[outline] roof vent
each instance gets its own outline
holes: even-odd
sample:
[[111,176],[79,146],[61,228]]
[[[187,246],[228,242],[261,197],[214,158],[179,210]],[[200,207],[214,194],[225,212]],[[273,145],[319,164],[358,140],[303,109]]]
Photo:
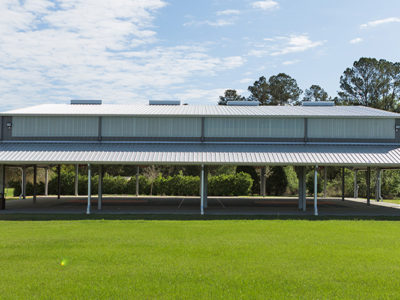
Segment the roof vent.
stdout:
[[335,102],[333,101],[303,101],[302,104],[302,106],[314,106],[312,107],[317,106],[335,106]]
[[149,100],[149,105],[181,105],[181,101],[179,100]]
[[70,103],[72,105],[100,105],[102,104],[102,100],[71,100]]
[[259,106],[259,102],[257,101],[227,101],[227,105],[230,106]]

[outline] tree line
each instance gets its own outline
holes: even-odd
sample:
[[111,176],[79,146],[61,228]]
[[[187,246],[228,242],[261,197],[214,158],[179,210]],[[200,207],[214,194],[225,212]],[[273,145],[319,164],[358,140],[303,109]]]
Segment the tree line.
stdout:
[[388,60],[362,57],[351,66],[344,71],[340,78],[340,89],[336,97],[331,97],[320,85],[313,85],[304,91],[299,87],[296,80],[283,72],[272,76],[268,80],[263,75],[248,88],[250,94],[247,98],[238,94],[235,89],[231,89],[225,90],[224,95],[219,97],[218,105],[226,105],[228,101],[258,101],[260,105],[300,105],[304,101],[333,101],[338,105],[361,105],[396,112],[400,112],[400,62],[392,62]]

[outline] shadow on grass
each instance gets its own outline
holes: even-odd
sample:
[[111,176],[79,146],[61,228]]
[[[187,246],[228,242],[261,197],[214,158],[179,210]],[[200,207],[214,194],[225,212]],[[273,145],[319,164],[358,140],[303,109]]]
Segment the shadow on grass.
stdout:
[[90,215],[82,214],[0,214],[0,221],[49,221],[92,220],[148,220],[150,221],[155,220],[160,221],[164,220],[183,221],[216,220],[295,220],[318,221],[341,220],[348,220],[359,221],[363,220],[386,221],[400,221],[400,216],[338,216],[288,215],[211,215],[197,215],[153,214],[113,214],[94,214]]

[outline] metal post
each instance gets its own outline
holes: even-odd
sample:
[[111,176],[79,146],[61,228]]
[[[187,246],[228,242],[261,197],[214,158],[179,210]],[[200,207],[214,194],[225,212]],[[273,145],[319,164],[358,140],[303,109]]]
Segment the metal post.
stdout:
[[61,195],[61,165],[58,165],[57,168],[57,185],[58,183],[57,199],[60,199]]
[[328,198],[327,197],[327,168],[325,165],[324,170],[324,184],[323,191],[324,199]]
[[22,198],[25,199],[26,199],[26,193],[27,177],[27,171],[26,167],[23,167],[22,170]]
[[345,199],[345,167],[342,167],[342,201],[346,200]]
[[45,196],[48,196],[48,192],[49,176],[49,167],[46,167],[45,170]]
[[88,194],[87,205],[87,209],[86,214],[88,214],[89,216],[91,209],[91,166],[92,165],[88,164]]
[[101,210],[102,208],[102,193],[103,175],[103,166],[101,165],[99,165],[98,186],[98,210]]
[[201,169],[200,192],[200,209],[201,215],[204,215],[204,198],[205,194],[204,177],[204,165],[201,165]]
[[0,210],[4,210],[5,208],[5,167],[4,165],[0,165],[0,203]]
[[377,168],[376,173],[376,178],[375,195],[375,199],[378,203],[380,200],[380,195],[381,179],[381,169],[379,168]]
[[139,195],[139,166],[137,166],[136,169],[136,197],[140,196]]
[[208,206],[208,167],[206,166],[204,166],[204,197],[204,208],[207,208]]
[[306,167],[303,167],[302,170],[302,202],[302,206],[304,213],[306,210],[307,205],[306,200],[307,193],[306,182],[306,176],[307,172],[306,171]]
[[380,170],[380,175],[379,190],[379,197],[380,201],[383,201],[382,192],[382,186],[383,176],[384,170]]
[[355,170],[354,173],[354,198],[357,199],[358,197],[358,189],[357,176],[358,170]]
[[74,184],[75,184],[74,188],[74,192],[75,196],[78,196],[79,194],[79,166],[77,163],[75,166],[75,180]]
[[370,167],[367,167],[366,177],[367,193],[367,204],[369,207],[370,203]]
[[299,167],[298,180],[298,208],[300,211],[303,207],[303,189],[302,191],[303,183],[302,185],[303,177],[303,170],[301,170],[305,167]]
[[314,215],[317,216],[318,216],[317,198],[317,194],[318,188],[317,190],[318,180],[318,166],[315,166],[314,175]]
[[260,195],[263,197],[265,197],[266,193],[266,167],[262,167],[261,171],[260,182]]
[[37,193],[37,165],[34,165],[33,168],[33,201],[34,205],[36,203]]

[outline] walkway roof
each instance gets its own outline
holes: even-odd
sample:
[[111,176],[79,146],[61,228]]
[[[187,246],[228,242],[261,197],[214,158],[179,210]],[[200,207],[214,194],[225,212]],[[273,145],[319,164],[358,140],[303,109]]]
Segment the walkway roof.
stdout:
[[99,164],[170,164],[191,165],[195,164],[256,165],[307,165],[364,166],[400,167],[400,150],[399,145],[343,145],[309,144],[209,144],[195,143],[191,144],[167,143],[51,143],[20,143],[0,143],[0,164],[84,164],[88,163]]
[[64,116],[78,115],[81,116],[183,116],[196,116],[249,117],[253,117],[257,116],[264,117],[353,117],[380,118],[400,118],[400,114],[385,111],[361,106],[266,106],[230,106],[208,105],[181,105],[179,106],[169,105],[87,105],[52,104],[45,104],[36,106],[13,110],[1,113],[0,115],[7,116]]

